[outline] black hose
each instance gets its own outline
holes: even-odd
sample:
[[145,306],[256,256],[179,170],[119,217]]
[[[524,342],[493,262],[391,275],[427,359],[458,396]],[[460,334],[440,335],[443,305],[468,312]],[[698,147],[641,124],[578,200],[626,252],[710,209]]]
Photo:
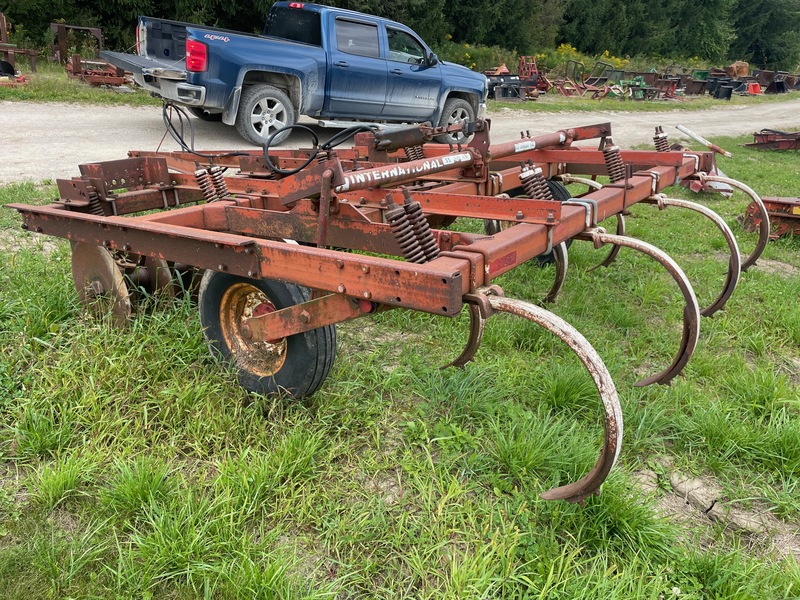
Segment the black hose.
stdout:
[[[318,142],[318,138],[312,129],[304,125],[294,124],[279,129],[274,132],[268,137],[263,146],[264,155],[266,166],[272,171],[284,175],[292,175],[297,173],[304,169],[315,159],[319,152]],[[313,141],[313,151],[307,161],[300,166],[294,169],[282,169],[274,165],[268,155],[268,150],[275,136],[287,130],[293,129],[303,129],[311,134]]]
[[[184,151],[199,157],[209,159],[234,156],[247,156],[248,152],[233,152],[222,154],[206,154],[198,152],[194,150],[194,137],[195,139],[194,127],[191,119],[185,110],[171,101],[167,100],[162,104],[162,118],[167,131],[180,147]],[[177,128],[173,122],[172,113],[173,109],[178,118],[180,129]],[[190,142],[188,145],[185,140],[185,129],[188,124],[190,138]]]
[[365,131],[374,132],[375,128],[365,125],[356,125],[343,130],[334,135],[322,145],[322,150],[329,150],[343,143],[358,133]]

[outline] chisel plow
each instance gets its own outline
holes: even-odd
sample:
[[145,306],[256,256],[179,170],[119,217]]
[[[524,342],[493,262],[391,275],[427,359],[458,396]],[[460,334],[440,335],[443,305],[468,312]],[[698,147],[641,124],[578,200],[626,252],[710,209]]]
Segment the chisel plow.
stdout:
[[[10,205],[22,214],[24,230],[66,238],[72,245],[72,270],[79,299],[89,307],[103,306],[119,324],[131,317],[131,289],[145,289],[155,294],[175,295],[194,277],[201,323],[212,354],[235,367],[243,388],[261,394],[285,393],[299,398],[316,392],[330,371],[336,351],[336,324],[400,307],[453,318],[466,306],[472,323],[465,349],[449,365],[462,366],[476,356],[488,318],[497,313],[513,314],[541,326],[561,339],[577,356],[590,375],[603,403],[603,446],[595,466],[579,480],[543,493],[544,498],[580,502],[598,490],[619,456],[623,425],[618,393],[605,364],[583,335],[567,322],[537,303],[507,297],[493,280],[531,259],[555,263],[556,280],[546,299],[552,302],[565,281],[568,243],[584,241],[612,249],[601,266],[609,266],[623,247],[644,253],[667,271],[680,291],[683,304],[682,338],[671,364],[636,384],[667,383],[681,373],[698,342],[700,317],[720,310],[733,292],[742,270],[756,261],[770,232],[767,213],[756,250],[743,260],[728,224],[710,209],[692,202],[669,198],[663,190],[683,180],[705,180],[714,169],[714,152],[670,151],[663,134],[656,130],[656,151],[627,151],[612,144],[610,124],[576,127],[534,137],[526,132],[513,142],[490,144],[488,121],[470,125],[470,143],[456,147],[430,142],[444,130],[423,125],[384,131],[354,129],[307,149],[240,152],[130,152],[127,159],[80,165],[80,177],[58,181],[59,198],[49,206]],[[682,268],[658,247],[625,234],[625,214],[634,203],[650,203],[663,210],[689,209],[711,220],[724,237],[730,254],[727,277],[715,302],[702,308]],[[483,219],[485,233],[458,231],[459,218]],[[598,225],[613,216],[617,224],[613,234]],[[580,184],[586,191],[576,195],[567,190],[569,184]],[[573,144],[593,139],[591,147]],[[353,137],[350,148],[339,142]]]

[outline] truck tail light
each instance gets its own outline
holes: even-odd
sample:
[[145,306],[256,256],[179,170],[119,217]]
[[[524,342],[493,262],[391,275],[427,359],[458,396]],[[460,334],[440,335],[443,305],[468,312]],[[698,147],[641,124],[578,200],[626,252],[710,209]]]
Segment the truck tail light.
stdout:
[[206,44],[193,40],[187,40],[186,45],[186,67],[188,71],[197,72],[201,72],[206,70],[208,60]]
[[136,35],[136,53],[139,55],[144,55],[146,48],[146,26],[140,21],[137,26],[135,31]]
[[304,3],[298,2],[290,2],[288,5],[289,8],[296,9],[303,9],[304,7]]

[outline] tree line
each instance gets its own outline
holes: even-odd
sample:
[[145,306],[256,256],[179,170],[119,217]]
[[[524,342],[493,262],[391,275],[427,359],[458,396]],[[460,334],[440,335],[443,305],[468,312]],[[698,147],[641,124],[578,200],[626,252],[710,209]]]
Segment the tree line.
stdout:
[[[579,0],[373,0],[333,0],[320,3],[386,16],[409,25],[433,45],[446,39],[464,43],[497,46],[523,54],[531,54],[566,43],[589,55],[598,55],[606,51],[617,56],[654,56],[677,59],[694,57],[717,64],[742,59],[759,68],[794,71],[800,68],[800,3],[796,0]],[[58,20],[69,24],[102,28],[107,47],[121,50],[131,48],[137,16],[142,15],[186,21],[248,32],[260,32],[272,0],[174,0],[167,2],[152,0],[0,0],[0,10],[36,45],[49,46],[48,23]]]

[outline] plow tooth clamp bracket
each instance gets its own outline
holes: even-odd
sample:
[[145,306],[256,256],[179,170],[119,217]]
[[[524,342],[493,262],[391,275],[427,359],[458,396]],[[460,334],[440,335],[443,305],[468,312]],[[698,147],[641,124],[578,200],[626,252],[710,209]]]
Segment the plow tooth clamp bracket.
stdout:
[[650,170],[640,171],[633,174],[634,176],[651,177],[652,179],[651,190],[651,194],[655,196],[659,190],[658,185],[660,181],[661,176],[658,172]]
[[464,294],[463,299],[468,306],[470,321],[470,331],[468,341],[460,355],[452,361],[439,369],[445,369],[449,367],[463,368],[467,363],[473,360],[482,342],[486,321],[495,312],[488,301],[488,295],[504,296],[504,290],[496,285],[483,286],[472,293]]
[[580,206],[586,209],[586,228],[588,229],[593,227],[597,227],[598,223],[597,219],[598,209],[598,202],[595,200],[587,198],[576,199],[571,197],[569,200],[562,202],[562,205],[573,206]]

